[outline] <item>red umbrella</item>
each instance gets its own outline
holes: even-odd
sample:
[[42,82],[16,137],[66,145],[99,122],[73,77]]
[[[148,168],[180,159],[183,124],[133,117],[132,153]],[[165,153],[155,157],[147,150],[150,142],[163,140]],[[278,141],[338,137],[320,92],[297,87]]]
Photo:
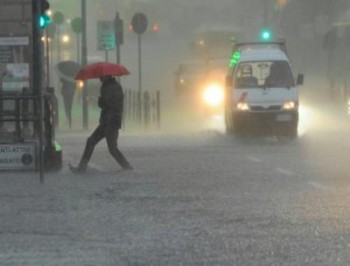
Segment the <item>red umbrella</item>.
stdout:
[[123,65],[110,63],[106,62],[100,62],[98,63],[92,64],[82,68],[76,76],[75,79],[78,80],[93,79],[98,78],[102,76],[121,76],[130,74],[130,73]]

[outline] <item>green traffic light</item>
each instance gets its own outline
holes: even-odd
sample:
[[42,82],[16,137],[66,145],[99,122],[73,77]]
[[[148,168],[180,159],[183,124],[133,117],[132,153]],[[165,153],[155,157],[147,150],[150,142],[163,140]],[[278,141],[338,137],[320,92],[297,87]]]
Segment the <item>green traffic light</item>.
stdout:
[[44,28],[50,24],[51,23],[51,19],[50,18],[47,14],[42,14],[44,15],[40,15],[39,22],[39,24],[40,28]]
[[263,41],[267,41],[271,40],[272,36],[272,34],[270,30],[266,29],[262,31],[261,34],[261,38]]
[[230,68],[233,68],[238,62],[240,58],[240,54],[241,55],[239,51],[235,51],[232,55],[229,65]]

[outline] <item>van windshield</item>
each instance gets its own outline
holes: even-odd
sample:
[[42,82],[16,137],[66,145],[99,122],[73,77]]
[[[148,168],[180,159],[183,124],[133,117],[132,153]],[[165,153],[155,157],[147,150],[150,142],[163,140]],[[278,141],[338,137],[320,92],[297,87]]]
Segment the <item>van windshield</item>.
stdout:
[[291,87],[295,86],[295,82],[289,65],[287,61],[258,61],[254,62],[241,62],[237,67],[235,88],[256,88],[258,87],[263,88],[267,87],[271,88],[282,87]]

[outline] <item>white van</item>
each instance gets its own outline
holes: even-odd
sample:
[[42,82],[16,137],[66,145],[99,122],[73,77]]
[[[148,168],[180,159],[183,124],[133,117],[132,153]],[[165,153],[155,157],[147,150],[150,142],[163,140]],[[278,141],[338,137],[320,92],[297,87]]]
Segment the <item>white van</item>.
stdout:
[[235,44],[230,65],[231,67],[226,78],[225,103],[225,116],[226,132],[237,136],[264,135],[272,135],[293,138],[297,137],[299,97],[298,86],[303,84],[304,75],[299,74],[296,81],[293,75],[289,59],[286,52],[286,48],[284,42],[264,42],[262,43],[249,43]]

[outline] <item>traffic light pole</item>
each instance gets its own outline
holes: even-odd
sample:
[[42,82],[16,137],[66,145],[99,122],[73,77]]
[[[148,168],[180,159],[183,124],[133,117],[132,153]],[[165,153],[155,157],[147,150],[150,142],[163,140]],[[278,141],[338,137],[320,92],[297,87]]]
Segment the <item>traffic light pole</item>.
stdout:
[[37,102],[36,106],[38,117],[36,129],[38,131],[39,141],[39,146],[38,150],[39,156],[39,164],[40,182],[43,183],[44,181],[44,171],[43,150],[44,146],[43,137],[43,102],[42,79],[42,45],[39,26],[39,19],[41,11],[41,1],[32,1],[32,15],[33,45],[33,59],[32,57],[33,65],[33,93],[37,98]]
[[50,72],[50,53],[49,36],[47,28],[45,30],[45,43],[46,59],[46,71],[47,83],[47,87],[50,87],[50,77],[51,79]]

